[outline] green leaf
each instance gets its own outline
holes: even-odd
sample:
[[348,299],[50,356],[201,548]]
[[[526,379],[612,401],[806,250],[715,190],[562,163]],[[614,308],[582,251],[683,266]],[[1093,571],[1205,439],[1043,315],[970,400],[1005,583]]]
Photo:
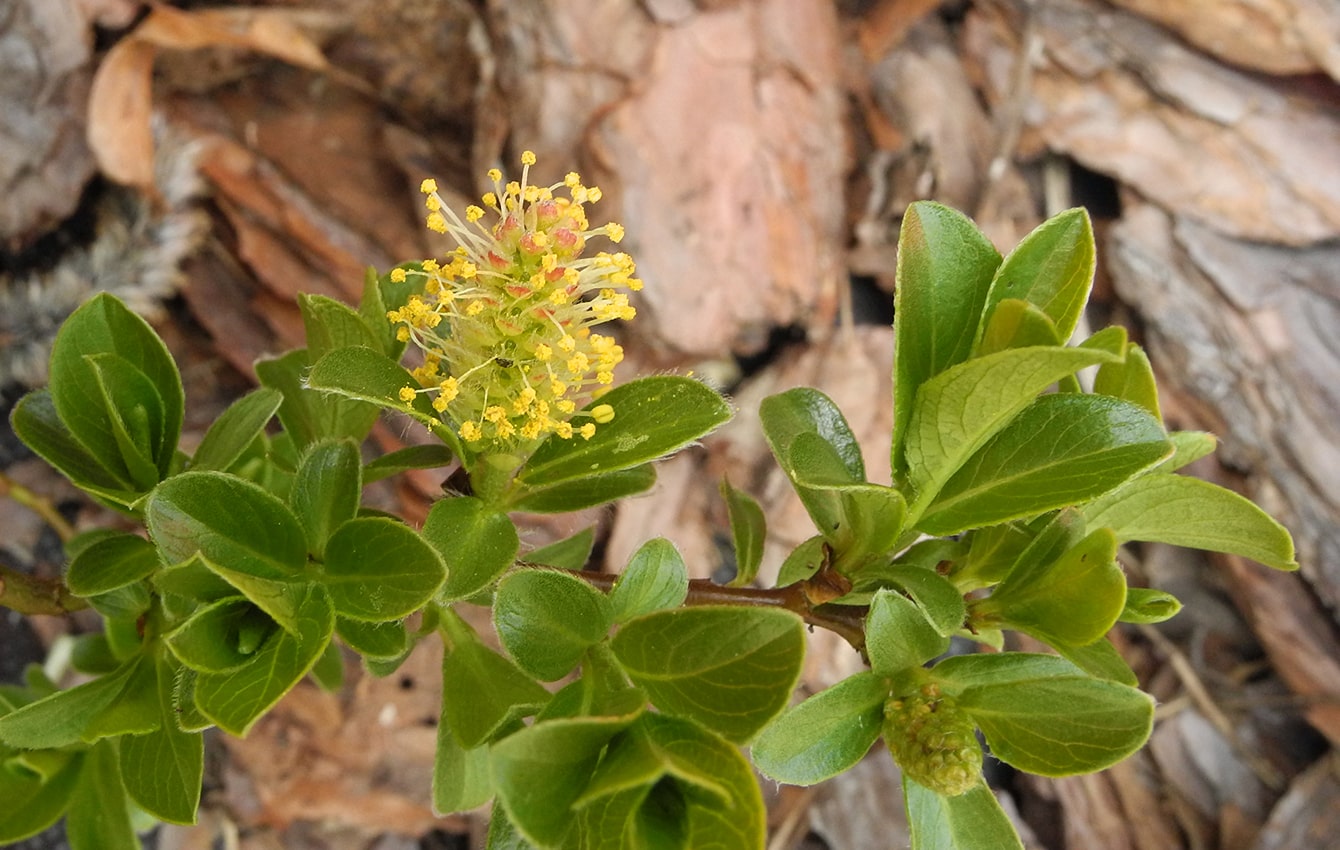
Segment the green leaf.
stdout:
[[1011,822],[990,790],[982,783],[962,795],[951,797],[942,796],[904,776],[902,780],[904,800],[911,833],[911,850],[1025,850]]
[[817,535],[802,542],[788,554],[780,568],[776,583],[778,587],[785,587],[810,578],[817,573],[829,556],[828,544],[822,535]]
[[1008,652],[1004,653],[980,653],[950,657],[936,664],[932,670],[934,681],[953,697],[968,689],[1004,683],[1015,684],[1050,678],[1082,677],[1080,669],[1065,659],[1052,655],[1038,653]]
[[612,640],[612,649],[632,681],[648,693],[653,703],[664,712],[693,719],[736,743],[746,742],[786,706],[802,668],[805,642],[803,621],[792,612],[774,609],[702,606],[656,612],[625,624]]
[[325,390],[346,398],[405,413],[423,425],[450,447],[458,457],[463,454],[458,436],[435,412],[427,395],[418,394],[412,403],[400,400],[399,391],[406,386],[417,387],[419,383],[400,364],[369,348],[356,347],[333,350],[316,361],[308,374],[307,385],[316,390]]
[[113,591],[144,579],[160,566],[156,549],[149,541],[132,534],[119,534],[101,540],[84,549],[71,561],[66,574],[66,586],[76,595],[88,597]]
[[306,563],[306,544],[297,516],[282,502],[254,484],[224,472],[185,472],[164,482],[153,492],[146,509],[148,529],[166,564],[178,564],[200,554],[212,564],[232,571],[272,580],[288,580],[299,576]]
[[[434,811],[440,815],[466,811],[482,805],[492,796],[492,785],[489,773],[489,748],[482,746],[467,750],[460,745],[444,717],[439,719],[436,733],[436,745],[432,786]],[[443,709],[452,700],[443,700]]]
[[1110,630],[1126,604],[1126,583],[1124,574],[1116,562],[1117,541],[1110,530],[1100,527],[1044,568],[1024,572],[1016,570],[986,599],[975,605],[977,613],[1005,626],[1027,632],[1047,641],[1082,646],[1098,640]]
[[304,592],[297,583],[306,564],[306,542],[299,520],[285,504],[255,484],[223,472],[186,472],[167,480],[153,492],[146,510],[148,530],[166,564],[176,564],[195,557],[261,608],[287,630],[296,631],[296,608]]
[[177,713],[173,702],[174,672],[168,661],[160,660],[156,665],[158,684],[158,704],[161,723],[158,730],[144,735],[123,737],[120,742],[120,773],[129,796],[144,810],[160,820],[182,824],[195,824],[202,784],[204,751],[202,734],[183,732],[177,725]]
[[613,389],[598,401],[613,407],[616,418],[599,428],[590,440],[575,439],[565,440],[552,435],[542,443],[518,473],[517,482],[528,488],[547,487],[565,481],[632,468],[673,453],[709,433],[731,417],[730,407],[720,395],[696,380],[677,376],[655,376],[636,379]]
[[281,391],[284,399],[277,413],[284,430],[299,448],[323,437],[350,437],[361,442],[376,421],[379,411],[375,405],[311,389],[306,382],[310,363],[307,349],[296,349],[274,359],[258,361],[254,367],[261,385]]
[[1177,475],[1156,474],[1143,476],[1085,507],[1084,514],[1090,525],[1107,527],[1113,530],[1119,542],[1135,541],[1158,542],[1240,555],[1277,569],[1297,570],[1292,539],[1285,528],[1249,500],[1231,491],[1203,480]]
[[[752,769],[736,748],[690,721],[648,713],[640,716],[635,723],[612,741],[608,753],[576,806],[605,817],[583,819],[585,830],[609,830],[608,812],[600,804],[620,791],[645,788],[622,832],[632,843],[617,843],[610,846],[758,849],[766,838],[765,811]],[[584,840],[609,842],[612,836],[586,836]]]
[[166,641],[175,656],[187,667],[198,672],[221,673],[232,671],[246,664],[270,632],[277,628],[274,622],[252,603],[241,597],[230,597],[199,607],[192,616],[166,636]]
[[650,464],[642,465],[598,475],[567,480],[549,487],[520,488],[509,497],[509,510],[537,513],[559,513],[581,510],[614,501],[646,491],[654,485],[656,480],[655,468]]
[[1048,315],[1035,305],[1017,298],[1006,298],[997,303],[990,312],[974,356],[984,356],[1011,348],[1020,348],[1036,346],[1059,346],[1065,344],[1055,325]]
[[1174,447],[1174,455],[1158,467],[1159,471],[1169,472],[1174,471],[1211,454],[1216,450],[1218,441],[1214,435],[1199,431],[1173,431],[1168,436]]
[[137,657],[111,673],[67,690],[62,690],[18,708],[0,718],[0,740],[12,747],[27,749],[53,749],[74,745],[83,740],[91,740],[90,731],[101,716],[114,709],[118,703],[138,696],[128,693],[140,679],[141,657]]
[[432,443],[421,445],[410,446],[389,453],[367,464],[363,469],[362,479],[364,485],[410,470],[439,468],[449,465],[454,457],[450,449],[440,444]]
[[1139,749],[1147,740],[1152,727],[1154,700],[1135,688],[1111,681],[1081,675],[984,684],[964,689],[957,697],[959,706],[981,729],[994,756],[1018,769],[1045,776],[1060,777],[1096,771],[1111,766]]
[[969,219],[945,206],[925,201],[913,203],[905,213],[899,238],[895,296],[894,413],[892,460],[895,475],[904,470],[902,447],[917,390],[926,381],[970,356],[993,277],[1001,262],[1000,255]]
[[[177,446],[183,418],[184,396],[177,366],[166,347],[149,325],[113,296],[103,292],[84,304],[64,321],[53,345],[50,368],[50,391],[56,410],[74,438],[104,463],[121,454],[108,414],[100,401],[101,389],[89,356],[113,354],[144,379],[161,409],[158,434],[149,447],[150,458],[160,475],[166,475]],[[143,400],[138,395],[126,408]]]
[[295,632],[277,631],[270,635],[246,665],[232,672],[199,674],[195,683],[195,702],[201,713],[227,732],[236,736],[245,736],[256,720],[267,711],[307,673],[323,653],[334,627],[334,612],[329,595],[320,586],[308,586],[295,612]]
[[1084,646],[1072,646],[1058,643],[1053,646],[1061,656],[1091,676],[1116,682],[1133,687],[1138,687],[1138,680],[1135,673],[1108,639],[1103,639]]
[[1116,399],[1092,395],[1059,394],[1040,397],[978,451],[949,480],[916,525],[920,530],[933,535],[951,535],[971,528],[1039,515],[1054,509],[1087,501],[1111,490],[1166,457],[1172,450],[1160,424],[1143,409]]
[[690,586],[686,564],[672,542],[664,538],[656,538],[646,542],[636,551],[610,591],[609,604],[613,622],[622,624],[637,617],[665,609],[677,608],[684,602]]
[[1037,398],[1044,389],[1078,370],[1112,358],[1104,352],[1078,348],[1036,347],[1010,349],[962,363],[947,369],[921,386],[909,422],[905,444],[905,459],[909,477],[918,494],[914,512],[928,504],[957,470],[996,433]]
[[425,605],[442,585],[446,577],[446,568],[437,552],[416,533],[396,520],[380,517],[364,517],[350,520],[339,527],[328,542],[323,570],[323,582],[330,594],[337,613],[346,618],[378,622],[402,619]]
[[750,749],[754,763],[763,774],[785,784],[807,786],[819,783],[850,769],[864,757],[881,733],[884,702],[889,693],[888,681],[875,672],[867,671],[852,676],[789,709],[765,727]]
[[0,798],[6,802],[0,810],[0,844],[16,843],[42,832],[56,822],[65,811],[80,775],[83,760],[82,756],[69,753],[58,753],[59,765],[45,776],[23,769],[7,768],[3,763],[4,751],[0,749]]
[[459,497],[440,500],[433,505],[424,523],[421,535],[441,556],[447,567],[447,580],[442,592],[444,598],[451,600],[467,598],[490,586],[516,559],[520,544],[515,525],[505,513],[490,507],[477,497]]
[[594,544],[594,527],[589,526],[570,536],[528,552],[523,560],[529,563],[548,565],[574,571],[581,570],[589,560]]
[[[760,406],[760,417],[770,448],[790,480],[819,531],[835,545],[846,548],[857,542],[858,538],[846,511],[861,508],[866,501],[872,501],[870,512],[877,514],[886,509],[897,512],[897,505],[883,505],[879,494],[868,497],[853,496],[850,488],[873,487],[865,484],[865,469],[859,445],[838,408],[828,397],[814,389],[798,388],[765,399]],[[885,530],[900,523],[884,522]]]
[[550,693],[512,662],[474,640],[461,640],[446,654],[443,664],[443,691],[452,696],[443,701],[442,717],[464,750],[471,750],[488,742],[494,735],[522,718],[533,714],[549,701]]
[[1013,249],[997,269],[988,294],[984,313],[989,316],[999,303],[1007,299],[1021,299],[1037,306],[1053,323],[1060,341],[1068,340],[1077,326],[1089,296],[1095,269],[1095,249],[1092,225],[1084,208],[1074,208],[1057,214],[1038,226]]
[[410,647],[409,637],[403,624],[398,622],[372,623],[337,617],[335,627],[336,633],[349,647],[365,657],[376,659],[393,659],[403,656]]
[[735,575],[730,584],[734,586],[746,586],[753,582],[761,565],[766,537],[766,521],[762,508],[750,495],[733,487],[724,477],[718,489],[727,505],[735,553]]
[[207,430],[192,458],[190,469],[225,471],[242,456],[255,439],[264,432],[265,427],[278,410],[283,401],[283,394],[273,388],[258,388],[233,402]]
[[303,293],[298,296],[298,304],[303,320],[309,356],[314,362],[330,351],[341,348],[361,346],[383,353],[382,340],[375,335],[367,322],[356,312],[345,304],[323,295]]
[[490,762],[496,793],[509,818],[523,836],[540,846],[551,847],[561,844],[574,823],[572,808],[590,779],[603,749],[613,736],[627,726],[631,720],[623,718],[577,718],[551,720],[529,726],[498,742],[490,751]]
[[138,501],[140,494],[134,490],[124,473],[111,470],[80,443],[61,420],[48,389],[39,389],[28,393],[18,402],[11,414],[11,425],[16,435],[35,453],[80,488],[123,510]]
[[963,594],[953,583],[933,570],[912,566],[895,566],[881,572],[881,576],[905,592],[920,609],[922,614],[942,636],[951,636],[963,627],[966,611]]
[[348,438],[337,440],[320,440],[309,445],[302,455],[289,495],[289,503],[304,528],[307,551],[317,558],[323,557],[328,539],[337,528],[357,514],[361,490],[361,461],[357,444]]
[[163,402],[149,378],[128,361],[112,353],[86,355],[86,365],[93,378],[97,391],[94,402],[101,404],[105,422],[119,451],[121,460],[136,488],[142,492],[150,490],[161,478],[156,460],[164,430]]
[[888,675],[921,665],[946,651],[949,645],[949,638],[939,633],[920,607],[896,591],[880,590],[874,595],[866,621],[866,644],[872,670],[883,675]]
[[320,657],[310,670],[310,676],[317,686],[327,693],[336,693],[340,691],[344,681],[344,664],[343,655],[336,642],[332,641],[327,644]]
[[1157,389],[1152,367],[1143,349],[1135,343],[1127,343],[1124,361],[1116,363],[1105,363],[1098,369],[1093,386],[1093,393],[1119,398],[1141,406],[1157,419],[1162,421]]
[[125,791],[120,774],[117,748],[112,741],[100,741],[87,752],[77,785],[71,797],[66,822],[66,839],[71,850],[140,850],[140,845],[132,825]]
[[[392,281],[388,273],[378,276],[373,268],[365,271],[364,286],[358,312],[365,323],[380,340],[380,350],[392,359],[399,360],[407,344],[397,339],[396,329],[387,319],[387,312],[403,307],[418,287]],[[402,263],[399,267],[409,270],[421,270],[421,263]]]
[[179,564],[162,568],[152,577],[152,584],[159,594],[180,596],[191,602],[212,602],[237,594],[235,588],[207,566],[203,560],[197,556]]
[[494,600],[493,617],[500,641],[521,669],[543,681],[554,681],[568,674],[580,661],[587,648],[604,638],[611,624],[610,607],[607,598],[581,579],[564,572],[536,569],[527,569],[510,574],[500,582]]
[[1122,622],[1148,624],[1161,623],[1176,615],[1182,609],[1182,603],[1173,595],[1159,589],[1134,587],[1128,589],[1124,607],[1118,619]]

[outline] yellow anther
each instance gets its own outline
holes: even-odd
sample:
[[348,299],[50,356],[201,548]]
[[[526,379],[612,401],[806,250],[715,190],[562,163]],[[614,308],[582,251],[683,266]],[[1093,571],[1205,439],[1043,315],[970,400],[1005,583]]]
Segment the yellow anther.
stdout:
[[613,407],[608,404],[601,404],[594,407],[591,411],[592,418],[599,424],[605,424],[609,422],[614,418],[615,412]]
[[421,182],[420,191],[425,194],[433,193],[438,191],[438,187],[435,180],[431,178],[427,178]]

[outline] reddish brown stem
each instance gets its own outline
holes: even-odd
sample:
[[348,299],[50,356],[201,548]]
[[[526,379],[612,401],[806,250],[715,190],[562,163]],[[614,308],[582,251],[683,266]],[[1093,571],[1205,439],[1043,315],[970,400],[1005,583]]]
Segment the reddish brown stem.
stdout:
[[[774,589],[723,586],[706,579],[690,580],[686,605],[722,605],[779,607],[800,615],[808,625],[825,629],[840,636],[864,656],[865,649],[864,620],[868,609],[862,606],[813,605],[800,584]],[[610,574],[581,571],[572,572],[599,590],[608,592],[618,577]]]
[[88,607],[87,601],[71,594],[62,581],[55,579],[44,579],[22,573],[0,564],[0,605],[26,615],[44,615],[59,616]]

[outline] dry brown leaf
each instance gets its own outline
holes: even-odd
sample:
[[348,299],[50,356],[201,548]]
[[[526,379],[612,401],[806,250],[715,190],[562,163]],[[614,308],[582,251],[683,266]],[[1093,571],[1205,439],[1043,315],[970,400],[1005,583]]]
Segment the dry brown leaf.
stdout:
[[102,172],[111,179],[157,196],[154,180],[154,140],[151,122],[153,105],[152,70],[159,49],[190,50],[208,47],[228,47],[255,51],[301,67],[322,71],[329,69],[320,49],[290,22],[290,11],[270,9],[233,9],[192,12],[156,5],[144,22],[110,49],[94,77],[89,105],[88,143]]

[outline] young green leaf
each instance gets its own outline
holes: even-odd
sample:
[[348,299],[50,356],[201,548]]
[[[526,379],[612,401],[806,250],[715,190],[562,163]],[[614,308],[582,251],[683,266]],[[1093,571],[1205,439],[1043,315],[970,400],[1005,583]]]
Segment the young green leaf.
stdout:
[[1152,728],[1154,700],[1135,688],[1115,682],[1086,676],[1044,678],[980,685],[964,689],[958,696],[959,705],[981,729],[994,756],[1023,771],[1051,777],[1068,776],[1100,770],[1124,759],[1144,744]]
[[111,352],[86,355],[85,367],[92,376],[97,393],[91,403],[100,405],[107,426],[132,481],[141,492],[151,490],[165,472],[168,461],[160,471],[157,460],[165,430],[163,402],[149,378],[126,359]]
[[[323,295],[303,293],[297,299],[303,321],[309,355],[314,362],[330,351],[341,348],[361,346],[383,353],[382,340],[377,337],[363,317],[345,304]],[[384,314],[379,320],[385,324]]]
[[[492,786],[489,771],[489,747],[482,746],[467,750],[460,745],[444,715],[437,724],[432,790],[434,811],[440,815],[466,811],[484,804],[492,795]],[[443,710],[455,699],[442,700]]]
[[573,571],[581,570],[587,563],[593,550],[595,535],[593,526],[589,526],[570,536],[525,553],[524,562],[551,566]]
[[441,556],[447,567],[447,580],[442,592],[445,598],[451,600],[467,598],[490,586],[516,559],[520,545],[516,527],[505,513],[489,506],[476,497],[460,497],[440,500],[433,505],[424,523],[421,535]]
[[307,349],[296,349],[274,359],[257,361],[254,367],[261,385],[281,391],[284,399],[277,413],[286,434],[290,435],[296,446],[303,447],[322,437],[350,437],[360,441],[365,437],[379,415],[379,407],[366,402],[312,389],[306,384],[310,361]]
[[255,390],[234,401],[207,430],[192,458],[190,469],[225,471],[240,458],[277,412],[283,401],[283,395],[276,389],[263,387]]
[[66,839],[71,850],[140,850],[140,845],[132,825],[125,790],[120,776],[118,750],[112,741],[100,741],[86,753],[78,781],[71,797],[66,822]]
[[949,645],[949,638],[941,634],[928,620],[920,607],[896,591],[880,590],[874,594],[866,621],[866,642],[872,670],[882,675],[889,675],[920,666],[946,651]]
[[656,483],[656,473],[653,464],[644,464],[639,466],[597,475],[572,479],[547,487],[518,487],[508,496],[509,510],[537,513],[558,513],[582,510],[647,491]]
[[990,618],[989,622],[1029,633],[1049,642],[1083,646],[1098,640],[1110,630],[1123,610],[1126,600],[1126,583],[1124,574],[1116,562],[1117,541],[1110,530],[1100,527],[1043,569],[1013,572],[987,599],[975,604],[976,614]]
[[247,664],[229,673],[198,673],[194,687],[195,703],[201,713],[230,734],[244,736],[259,717],[267,711],[307,673],[323,653],[334,627],[334,610],[329,596],[321,586],[308,585],[295,611],[295,632],[277,631],[269,636]]
[[889,691],[888,682],[875,672],[868,671],[856,674],[792,707],[765,727],[752,746],[751,753],[755,764],[762,773],[778,782],[803,786],[816,784],[848,770],[861,760],[880,735],[883,715],[883,705]]
[[1060,346],[1065,343],[1051,318],[1037,306],[1018,298],[1006,298],[997,303],[990,312],[974,356],[984,356],[1008,349],[1041,346]]
[[727,505],[734,545],[736,574],[730,582],[732,586],[746,586],[753,582],[761,565],[766,534],[766,520],[761,507],[750,495],[733,487],[724,477],[718,489]]
[[450,449],[443,445],[432,443],[405,447],[382,456],[363,466],[362,481],[364,485],[411,470],[440,468],[449,465],[454,457]]
[[1094,393],[1123,399],[1143,407],[1157,419],[1162,419],[1155,379],[1149,359],[1141,347],[1134,343],[1127,343],[1124,361],[1117,363],[1105,363],[1098,369],[1093,386]]
[[981,784],[961,795],[949,797],[940,795],[904,776],[902,780],[904,800],[911,833],[911,850],[1025,850],[1011,822],[988,787]]
[[[58,755],[59,761],[52,764],[52,769],[45,775],[23,768],[12,762],[0,769],[0,798],[6,802],[0,810],[0,843],[7,844],[20,842],[45,830],[57,821],[66,810],[79,778],[83,761],[83,755],[64,752]],[[14,752],[0,746],[0,765],[16,757]]]
[[120,773],[128,795],[144,810],[160,820],[182,824],[195,824],[202,786],[204,750],[202,734],[182,731],[179,727],[173,697],[175,674],[168,659],[160,659],[156,665],[158,705],[160,722],[159,730],[143,735],[123,737],[120,741]]
[[956,471],[994,435],[1037,398],[1039,393],[1066,375],[1113,358],[1104,352],[1079,348],[1037,347],[1010,349],[955,365],[920,386],[909,422],[904,450],[909,477],[918,493],[917,507],[924,507]]
[[[612,741],[607,754],[575,806],[600,817],[582,820],[584,831],[598,830],[607,835],[584,835],[583,840],[608,843],[612,837],[621,835],[635,842],[630,846],[661,848],[677,841],[687,848],[711,847],[750,850],[760,847],[765,837],[765,812],[752,770],[736,748],[690,721],[650,713],[644,714]],[[601,804],[637,788],[645,789],[615,822],[625,821],[621,830],[610,823],[614,811]]]
[[1038,307],[1053,323],[1061,341],[1068,339],[1074,332],[1089,296],[1095,269],[1095,248],[1092,226],[1086,211],[1080,207],[1059,213],[1039,225],[1012,250],[997,269],[987,297],[985,315],[989,317],[999,303],[1007,299],[1021,299]]
[[249,600],[234,596],[198,608],[193,615],[167,635],[166,643],[179,661],[192,670],[209,673],[224,673],[237,669],[247,662],[273,630],[277,628],[276,624]]
[[399,392],[406,387],[418,387],[418,382],[400,364],[370,348],[354,347],[333,350],[316,360],[307,377],[307,385],[313,389],[327,391],[346,398],[369,403],[381,408],[402,412],[419,422],[450,447],[458,457],[463,454],[457,433],[446,425],[432,407],[428,396],[420,393],[410,404],[400,399]]
[[1240,555],[1277,569],[1297,570],[1292,539],[1286,529],[1248,499],[1210,482],[1178,475],[1145,475],[1085,507],[1083,513],[1091,526],[1104,526],[1113,530],[1120,543],[1133,540],[1164,543]]
[[1159,589],[1134,587],[1128,589],[1125,605],[1119,618],[1120,622],[1150,624],[1164,622],[1177,614],[1182,609],[1182,603],[1173,595]]
[[11,427],[24,444],[78,487],[123,511],[140,499],[141,494],[134,490],[127,475],[118,469],[118,464],[108,465],[83,445],[65,425],[56,410],[49,389],[39,389],[28,393],[18,402],[11,414]]
[[528,840],[545,847],[560,846],[574,824],[573,805],[580,797],[598,763],[602,750],[611,738],[632,721],[625,718],[576,718],[549,720],[524,728],[494,745],[490,752],[490,765],[496,793],[510,820]]
[[158,406],[159,425],[149,447],[151,460],[160,476],[167,473],[178,443],[183,417],[184,397],[177,365],[159,337],[146,322],[113,296],[103,292],[84,304],[64,321],[53,345],[50,368],[50,392],[57,411],[74,438],[104,463],[121,453],[105,408],[98,400],[102,392],[89,356],[110,354],[120,359],[130,370],[142,377],[149,391],[142,396],[138,391],[126,407],[142,402]]
[[345,618],[378,622],[402,619],[425,605],[441,587],[446,577],[446,568],[436,550],[410,529],[397,521],[382,517],[362,517],[347,521],[338,528],[327,543],[322,578],[338,614]]
[[153,543],[133,534],[118,534],[103,539],[80,551],[71,561],[66,574],[66,584],[70,591],[78,595],[87,597],[110,592],[146,578],[161,565]]
[[375,659],[394,659],[404,655],[410,647],[409,636],[402,622],[373,623],[337,617],[335,627],[336,633],[345,644],[363,656]]
[[1129,665],[1113,645],[1109,639],[1103,639],[1083,646],[1072,646],[1057,642],[1053,646],[1062,657],[1090,676],[1108,680],[1132,687],[1138,687],[1138,679]]
[[289,495],[289,503],[304,529],[308,552],[319,559],[323,557],[327,541],[339,526],[356,515],[362,487],[361,462],[357,445],[348,438],[339,440],[320,440],[309,445],[302,455]]
[[214,566],[279,582],[297,577],[306,565],[306,544],[301,525],[287,505],[251,482],[221,472],[185,472],[164,482],[153,493],[146,508],[147,525],[165,563],[174,565],[200,554]]
[[632,681],[648,693],[653,703],[664,712],[690,718],[734,742],[745,743],[785,707],[801,671],[805,642],[803,621],[792,612],[776,609],[703,606],[659,611],[624,624],[612,641],[612,649]]
[[612,588],[609,599],[612,621],[621,624],[633,619],[659,610],[675,608],[683,603],[688,593],[689,581],[686,565],[672,542],[664,538],[655,538],[644,543],[634,554]]
[[923,201],[912,204],[904,215],[899,239],[895,294],[894,415],[892,461],[895,474],[904,470],[902,446],[918,388],[929,379],[970,356],[993,277],[1002,258],[971,221],[962,214],[938,204]]
[[1109,491],[1168,456],[1172,450],[1159,422],[1143,409],[1120,400],[1094,395],[1058,394],[1040,397],[971,457],[963,467],[950,478],[915,526],[928,534],[950,535],[974,528],[1037,515],[1065,506],[1082,503]]
[[494,734],[524,717],[533,714],[549,700],[550,693],[512,662],[483,645],[466,626],[451,629],[453,647],[444,655],[443,668],[443,691],[454,696],[443,701],[442,717],[464,750],[470,750],[487,743]]
[[722,397],[699,381],[679,376],[655,376],[636,379],[613,389],[598,401],[615,409],[615,419],[599,427],[591,440],[565,439],[552,435],[541,444],[517,474],[517,483],[528,488],[548,487],[565,481],[629,469],[673,453],[714,430],[731,417],[730,407]]
[[543,681],[554,681],[570,673],[580,661],[587,648],[604,638],[611,624],[608,599],[579,578],[564,572],[549,570],[529,569],[511,573],[500,582],[494,600],[493,615],[500,642],[521,669]]
[[56,692],[0,717],[0,742],[22,749],[41,749],[66,747],[94,738],[90,731],[99,718],[115,708],[119,702],[133,702],[132,686],[140,682],[144,657],[140,656],[120,666],[115,672],[69,689]]
[[1168,472],[1175,471],[1193,462],[1211,454],[1216,450],[1218,441],[1214,435],[1200,431],[1173,431],[1168,436],[1174,447],[1174,455],[1158,467],[1159,471]]

